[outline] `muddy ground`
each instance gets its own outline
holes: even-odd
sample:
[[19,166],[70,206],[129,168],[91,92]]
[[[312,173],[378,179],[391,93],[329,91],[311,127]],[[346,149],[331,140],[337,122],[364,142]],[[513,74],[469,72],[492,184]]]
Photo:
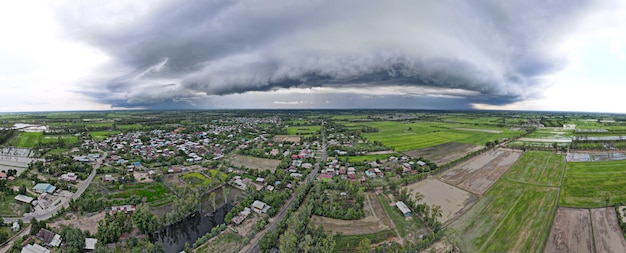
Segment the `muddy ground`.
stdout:
[[521,155],[521,151],[499,149],[489,151],[479,155],[448,170],[439,175],[438,178],[445,182],[481,196],[518,160]]
[[403,153],[414,158],[423,157],[440,166],[446,164],[450,162],[458,159],[464,156],[469,153],[479,150],[483,148],[483,146],[474,145],[455,142],[446,143],[430,147],[412,150],[404,152]]
[[588,209],[565,208],[561,207],[557,209],[556,214],[544,252],[594,252],[592,232],[590,221],[590,214]]
[[419,192],[423,194],[425,198],[421,201],[426,203],[430,206],[434,205],[438,205],[442,207],[442,216],[439,220],[444,224],[459,216],[463,211],[467,209],[477,200],[476,196],[462,189],[450,185],[435,179],[429,178],[404,187],[408,189],[411,193]]
[[619,225],[614,207],[608,207],[604,208],[591,209],[591,213],[596,249],[597,252],[624,252],[626,249],[626,240],[625,240]]

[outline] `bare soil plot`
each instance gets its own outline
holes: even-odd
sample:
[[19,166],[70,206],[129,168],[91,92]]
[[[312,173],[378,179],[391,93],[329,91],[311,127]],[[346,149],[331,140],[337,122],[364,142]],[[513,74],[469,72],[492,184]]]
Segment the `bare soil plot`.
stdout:
[[593,239],[589,209],[584,209],[566,208],[560,207],[557,210],[548,240],[544,252],[594,252]]
[[502,133],[502,131],[498,130],[480,129],[462,128],[454,128],[455,130],[470,131],[483,132],[490,133],[494,133],[499,134],[497,133]]
[[442,216],[439,220],[444,224],[460,215],[465,210],[466,210],[476,201],[477,197],[469,192],[442,182],[438,180],[429,178],[407,186],[403,187],[408,189],[413,195],[417,192],[423,193],[424,197],[422,201],[431,206],[434,205],[438,205],[442,207]]
[[286,142],[299,143],[301,139],[300,136],[290,135],[277,135],[272,138],[273,143],[274,142]]
[[103,220],[105,216],[106,211],[102,211],[94,214],[79,216],[74,213],[70,213],[66,215],[69,219],[65,220],[66,219],[55,221],[49,224],[53,228],[59,228],[63,225],[69,226],[83,230],[88,230],[92,234],[97,234],[98,221]]
[[232,157],[231,163],[235,166],[241,166],[253,169],[257,169],[261,171],[265,170],[269,170],[273,173],[278,165],[282,162],[279,160],[261,158],[246,156],[236,155]]
[[521,155],[520,151],[499,149],[486,152],[456,166],[446,171],[439,176],[443,181],[478,195],[482,195],[518,160]]
[[380,203],[375,193],[369,192],[365,193],[364,210],[365,218],[357,220],[342,220],[312,215],[311,220],[314,224],[323,225],[326,231],[333,231],[333,233],[339,232],[345,235],[352,235],[369,234],[394,228],[392,224]]
[[421,157],[425,158],[438,165],[442,165],[458,159],[469,153],[479,150],[484,147],[472,144],[467,144],[455,142],[449,142],[442,144],[425,148],[417,149],[404,152],[407,155],[416,158],[421,156]]
[[607,208],[603,208],[591,209],[591,214],[596,250],[598,252],[623,252],[626,248],[626,242],[620,228],[614,208],[609,207]]
[[137,182],[146,183],[154,182],[154,180],[149,177],[149,173],[145,172],[143,172],[133,171],[133,175]]

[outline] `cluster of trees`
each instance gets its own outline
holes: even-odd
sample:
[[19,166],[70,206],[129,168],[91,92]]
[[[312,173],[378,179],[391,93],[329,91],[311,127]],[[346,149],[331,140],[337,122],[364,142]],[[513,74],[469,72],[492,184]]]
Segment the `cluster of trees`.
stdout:
[[15,130],[10,129],[12,130],[0,130],[0,144],[2,144],[9,140],[13,135],[15,131]]
[[99,243],[104,244],[116,242],[118,241],[122,233],[129,232],[133,227],[133,219],[132,215],[121,212],[117,212],[112,215],[106,212],[104,220],[100,220],[98,223],[98,230],[96,234],[96,239],[97,237]]
[[[343,180],[333,184],[321,182],[315,184],[309,194],[309,199],[310,203],[313,203],[313,213],[317,215],[332,218],[346,220],[356,220],[364,217],[363,205],[364,199],[364,188],[357,184],[347,180]],[[342,197],[344,199],[331,198],[325,189],[331,189],[339,191],[346,192],[346,196]]]
[[96,194],[93,190],[89,190],[82,195],[78,200],[71,199],[69,203],[69,210],[74,211],[78,211],[82,213],[84,212],[88,213],[97,212],[111,206],[111,204],[108,200],[101,198],[101,194]]
[[278,223],[276,230],[268,232],[264,236],[259,242],[259,247],[262,252],[268,252],[273,248],[278,248],[280,252],[313,252],[328,253],[333,252],[336,242],[332,233],[327,233],[322,226],[310,226],[309,223],[313,208],[312,204],[308,201],[307,205],[303,206],[297,211],[289,210],[287,218]]
[[162,221],[163,225],[171,224],[175,223],[179,221],[185,217],[195,212],[200,210],[201,204],[199,200],[202,195],[203,191],[199,188],[195,188],[187,185],[187,186],[177,189],[179,197],[174,199],[172,206],[176,207],[176,208],[162,216]]
[[92,164],[75,161],[71,156],[56,154],[50,154],[45,156],[46,162],[40,161],[31,161],[28,166],[28,169],[35,169],[41,173],[47,173],[53,175],[58,176],[63,173],[72,172],[76,173],[80,179],[84,180],[91,171],[93,167]]
[[92,236],[85,230],[84,232],[77,228],[67,226],[63,226],[60,233],[61,237],[63,238],[63,242],[66,248],[64,252],[71,253],[78,253],[82,252],[85,244],[85,238]]
[[[218,234],[226,229],[226,224],[220,224],[220,225],[213,227],[210,232],[199,238],[194,242],[193,247],[194,248],[196,248],[207,242],[207,241],[213,237],[217,236]],[[186,252],[193,252],[191,251],[187,251],[186,249]]]
[[156,230],[161,227],[161,224],[158,217],[151,212],[146,204],[140,204],[136,206],[136,209],[132,217],[134,223],[139,229],[143,234],[148,234]]

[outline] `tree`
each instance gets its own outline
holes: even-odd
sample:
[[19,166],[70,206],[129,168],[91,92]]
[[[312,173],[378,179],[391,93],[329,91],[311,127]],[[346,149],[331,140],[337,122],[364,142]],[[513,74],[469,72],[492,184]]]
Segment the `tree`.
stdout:
[[209,195],[209,200],[211,201],[213,208],[214,212],[216,209],[216,196],[215,192],[211,192]]
[[363,238],[359,243],[358,248],[357,248],[359,253],[370,253],[371,251],[371,242],[369,238]]
[[222,191],[225,203],[225,204],[228,203],[228,196],[230,189],[229,190],[228,186],[224,186],[223,188],[222,186]]
[[72,253],[77,253],[82,252],[82,250],[84,246],[85,240],[85,236],[83,232],[79,229],[71,227],[65,226],[64,226],[61,232],[61,235],[63,239],[63,241],[66,246],[66,248],[67,252]]
[[159,221],[157,216],[150,212],[149,208],[144,204],[140,204],[136,209],[133,215],[133,222],[139,229],[143,234],[147,234],[155,230],[160,226]]
[[288,229],[280,238],[279,243],[279,251],[282,252],[296,252],[296,248],[298,239],[295,233],[292,229]]

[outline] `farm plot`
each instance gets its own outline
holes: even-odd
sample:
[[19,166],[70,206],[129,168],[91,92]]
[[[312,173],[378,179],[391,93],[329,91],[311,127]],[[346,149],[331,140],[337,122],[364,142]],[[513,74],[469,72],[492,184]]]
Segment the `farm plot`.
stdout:
[[306,136],[315,134],[320,130],[320,126],[316,125],[314,126],[298,126],[288,127],[287,131],[288,135],[302,135]]
[[560,206],[591,208],[600,207],[604,207],[613,203],[626,201],[626,191],[623,190],[626,188],[626,160],[618,161],[592,162],[577,162],[567,163],[567,168],[564,176],[562,189],[560,199]]
[[486,152],[454,167],[446,171],[439,176],[442,181],[453,185],[478,195],[484,194],[502,175],[517,161],[522,152],[500,149]]
[[404,152],[407,155],[416,158],[420,157],[420,156],[429,160],[440,166],[456,160],[471,152],[477,151],[483,148],[483,146],[480,146],[471,144],[467,144],[456,142],[450,142],[442,144],[433,146],[425,148],[417,149]]
[[311,220],[312,224],[324,225],[325,230],[342,233],[344,235],[357,235],[374,233],[391,229],[393,226],[375,194],[370,192],[365,192],[364,210],[365,218],[357,220],[342,220],[312,215]]
[[558,188],[539,186],[504,180],[500,180],[464,214],[450,225],[457,233],[457,239],[462,252],[540,252],[544,249],[552,221],[558,198]]
[[393,147],[395,151],[404,151],[434,146],[450,142],[459,142],[468,144],[483,145],[488,141],[491,141],[506,138],[510,138],[520,133],[506,129],[497,134],[479,131],[470,131],[451,129],[450,123],[428,122],[407,123],[401,122],[386,122],[357,123],[354,125],[362,125],[378,129],[378,132],[368,133],[363,134],[369,140],[374,141],[378,141],[389,147]]
[[622,152],[568,152],[567,157],[567,162],[590,162],[603,161],[622,160],[626,160],[626,153]]
[[426,179],[402,188],[405,188],[414,195],[417,192],[421,193],[424,197],[422,201],[431,206],[434,205],[438,205],[442,207],[442,216],[440,221],[444,224],[461,214],[464,211],[471,206],[477,198],[471,193],[434,179]]
[[620,228],[614,208],[610,207],[606,208],[591,209],[591,214],[596,250],[598,252],[623,252],[626,248],[626,242]]
[[277,135],[272,138],[273,143],[274,142],[281,142],[279,143],[286,142],[299,143],[301,138],[299,137],[301,136],[289,135]]
[[282,162],[279,160],[261,158],[238,155],[234,155],[231,161],[232,165],[237,166],[242,166],[246,168],[257,169],[261,171],[265,170],[269,170],[273,173],[278,165]]
[[565,161],[564,156],[553,152],[532,151],[524,152],[521,157],[511,168],[504,178],[514,181],[520,181],[524,182],[559,187],[561,178],[565,165]]
[[594,252],[593,238],[591,224],[590,213],[588,209],[584,209],[564,208],[560,207],[557,210],[553,225],[544,252]]

